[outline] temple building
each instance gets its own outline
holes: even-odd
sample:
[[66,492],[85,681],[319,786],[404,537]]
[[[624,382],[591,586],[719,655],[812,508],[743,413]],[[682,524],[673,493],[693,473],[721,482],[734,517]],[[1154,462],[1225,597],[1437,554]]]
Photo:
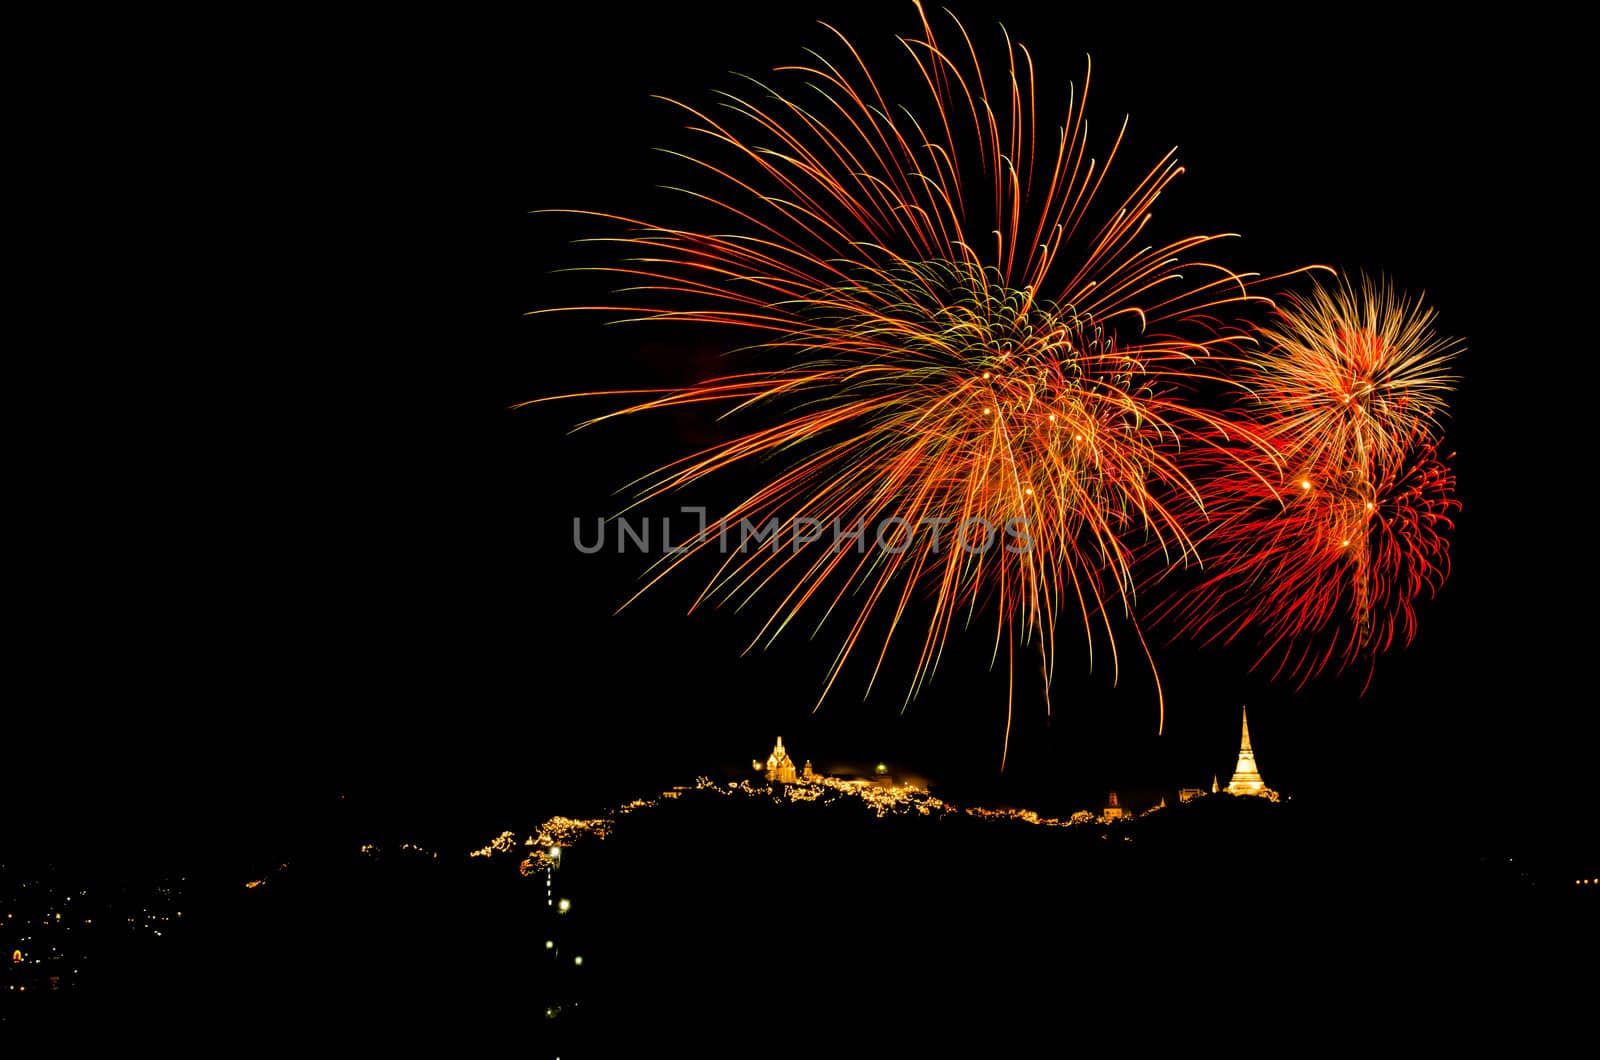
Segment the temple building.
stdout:
[[1102,810],[1101,819],[1116,819],[1130,816],[1124,807],[1120,807],[1118,795],[1115,791],[1110,791],[1107,804]]
[[[796,783],[798,779],[795,765],[784,747],[781,736],[779,736],[773,750],[767,759],[765,775],[768,781],[787,783]],[[810,774],[810,763],[807,762],[807,773]]]
[[[1247,712],[1243,712],[1243,720],[1241,745],[1235,770],[1229,784],[1224,790],[1232,795],[1265,797],[1277,801],[1278,793],[1267,787],[1259,774],[1249,736]],[[1216,782],[1214,778],[1214,791]]]

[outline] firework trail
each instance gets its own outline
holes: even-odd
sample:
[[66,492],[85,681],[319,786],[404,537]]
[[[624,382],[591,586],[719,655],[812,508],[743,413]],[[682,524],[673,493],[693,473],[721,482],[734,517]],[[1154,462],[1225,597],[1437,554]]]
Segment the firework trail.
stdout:
[[[1182,516],[1198,499],[1179,456],[1235,434],[1198,397],[1232,372],[1233,318],[1255,301],[1250,279],[1193,257],[1221,235],[1193,235],[1160,246],[1146,235],[1152,205],[1181,170],[1170,152],[1140,177],[1111,177],[1127,122],[1101,158],[1092,153],[1085,118],[1087,89],[1066,93],[1064,121],[1040,114],[1030,53],[1005,37],[1003,65],[987,66],[959,21],[941,41],[918,4],[921,35],[900,40],[915,92],[891,101],[880,77],[836,29],[839,58],[776,70],[789,89],[756,82],[711,110],[682,105],[705,151],[685,157],[704,181],[690,196],[720,219],[716,231],[666,227],[614,215],[629,260],[606,270],[628,278],[621,305],[587,306],[625,319],[730,326],[745,336],[744,368],[690,387],[637,394],[633,404],[587,422],[694,404],[713,407],[742,433],[668,464],[635,485],[634,504],[677,493],[737,466],[761,467],[765,482],[721,514],[720,524],[778,525],[780,539],[803,547],[726,551],[695,603],[760,607],[754,648],[791,626],[842,628],[841,643],[821,693],[824,698],[857,652],[873,657],[869,693],[896,639],[920,642],[905,702],[926,687],[953,628],[989,626],[1015,687],[1019,647],[1030,654],[1048,692],[1059,622],[1082,628],[1090,653],[1102,633],[1118,666],[1115,625],[1131,629],[1146,659],[1150,654],[1132,614],[1135,558],[1153,551],[1171,564],[1193,556],[1195,527]],[[719,552],[713,535],[656,564],[645,589],[697,554]],[[814,531],[868,527],[866,549]],[[992,547],[964,548],[981,532]]]
[[1303,684],[1321,673],[1367,663],[1369,684],[1377,655],[1415,638],[1417,601],[1436,594],[1449,572],[1448,533],[1453,530],[1455,476],[1438,456],[1440,421],[1455,378],[1448,370],[1459,344],[1434,334],[1432,311],[1383,283],[1363,279],[1360,286],[1315,287],[1308,298],[1289,298],[1270,324],[1257,330],[1261,349],[1245,377],[1253,397],[1253,446],[1235,445],[1234,460],[1218,461],[1214,449],[1189,467],[1208,508],[1210,527],[1201,545],[1206,574],[1199,583],[1154,609],[1204,642],[1256,639],[1259,665]]

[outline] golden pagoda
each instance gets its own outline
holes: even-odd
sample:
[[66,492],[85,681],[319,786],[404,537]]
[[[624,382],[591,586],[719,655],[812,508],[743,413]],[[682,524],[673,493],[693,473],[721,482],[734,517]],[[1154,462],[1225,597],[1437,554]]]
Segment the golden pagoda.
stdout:
[[1242,711],[1242,739],[1236,767],[1230,782],[1224,790],[1229,794],[1266,797],[1276,801],[1277,793],[1265,785],[1258,771],[1249,735],[1247,713]]

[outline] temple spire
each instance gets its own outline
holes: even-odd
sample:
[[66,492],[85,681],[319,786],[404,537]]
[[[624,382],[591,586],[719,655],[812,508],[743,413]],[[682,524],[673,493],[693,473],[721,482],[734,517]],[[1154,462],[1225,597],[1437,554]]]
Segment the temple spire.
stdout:
[[1266,795],[1268,791],[1258,771],[1249,735],[1247,713],[1242,710],[1242,728],[1241,743],[1235,771],[1226,789],[1229,794],[1238,795]]

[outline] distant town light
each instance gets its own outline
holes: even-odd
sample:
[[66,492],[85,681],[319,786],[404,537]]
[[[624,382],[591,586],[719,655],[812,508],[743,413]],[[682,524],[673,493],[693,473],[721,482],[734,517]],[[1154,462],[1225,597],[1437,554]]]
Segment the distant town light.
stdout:
[[558,910],[562,913],[567,913],[571,907],[571,903],[569,899],[564,898],[558,901]]

